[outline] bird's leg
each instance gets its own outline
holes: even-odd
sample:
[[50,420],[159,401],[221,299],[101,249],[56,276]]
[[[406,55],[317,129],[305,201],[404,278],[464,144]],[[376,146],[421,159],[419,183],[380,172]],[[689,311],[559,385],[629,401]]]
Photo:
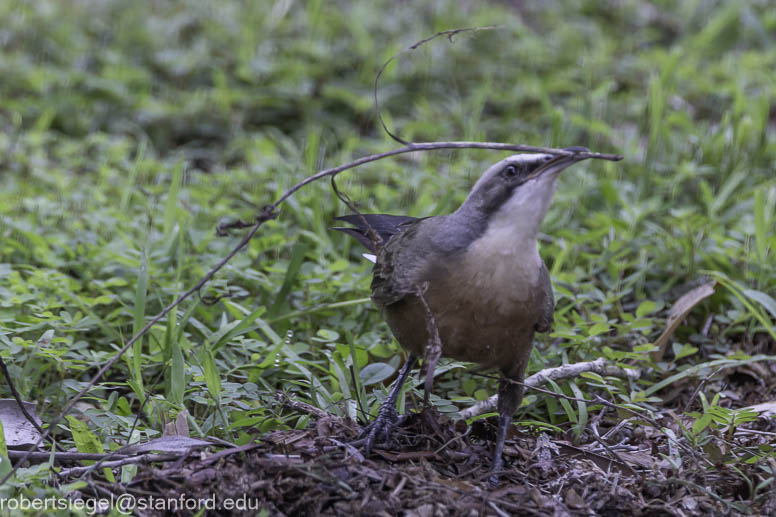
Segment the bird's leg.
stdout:
[[523,373],[514,377],[503,377],[500,381],[498,393],[498,401],[499,423],[497,436],[490,474],[488,480],[491,487],[495,487],[498,483],[498,477],[503,465],[502,453],[507,433],[515,412],[520,405],[523,396],[524,388],[522,383],[523,379]]
[[376,441],[379,442],[387,440],[394,425],[398,417],[396,409],[396,403],[401,389],[417,360],[416,356],[410,355],[402,368],[396,381],[390,391],[388,396],[382,404],[378,412],[377,418],[367,427],[366,432],[365,451],[367,455],[371,455],[371,450]]

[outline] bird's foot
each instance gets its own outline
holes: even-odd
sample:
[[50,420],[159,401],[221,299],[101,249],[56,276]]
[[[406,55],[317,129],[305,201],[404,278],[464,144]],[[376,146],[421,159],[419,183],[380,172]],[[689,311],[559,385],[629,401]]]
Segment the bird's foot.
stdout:
[[[490,473],[488,477],[488,483],[491,488],[496,488],[499,482],[499,476],[503,467],[503,450],[508,430],[511,424],[511,414],[509,411],[501,412],[499,419],[499,426],[496,439]],[[501,398],[501,391],[499,395]]]
[[499,474],[502,469],[503,465],[503,460],[500,455],[493,458],[491,469],[487,479],[489,487],[493,489],[497,487],[499,483]]
[[390,437],[391,432],[399,418],[396,409],[391,405],[383,404],[379,410],[377,418],[365,428],[360,437],[359,442],[363,441],[365,453],[369,456],[375,444],[386,442]]
[[377,418],[369,425],[365,429],[358,439],[350,445],[358,446],[363,445],[367,456],[369,456],[373,447],[376,443],[386,442],[389,438],[392,430],[400,419],[396,410],[396,405],[401,388],[417,360],[414,356],[410,355],[402,368],[396,381],[391,389],[389,394],[380,407]]

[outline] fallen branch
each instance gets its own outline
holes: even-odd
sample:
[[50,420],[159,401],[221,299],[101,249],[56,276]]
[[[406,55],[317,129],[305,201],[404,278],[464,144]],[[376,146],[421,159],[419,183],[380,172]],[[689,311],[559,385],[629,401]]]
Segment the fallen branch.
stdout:
[[[638,379],[641,373],[637,370],[627,369],[608,364],[602,357],[594,361],[562,365],[558,367],[545,369],[532,375],[525,379],[524,384],[526,388],[537,388],[546,384],[551,380],[557,380],[577,377],[584,372],[592,372],[600,374]],[[495,410],[497,406],[498,395],[493,395],[487,399],[479,402],[459,412],[461,418],[468,419]]]
[[293,400],[284,393],[279,391],[276,395],[276,399],[279,400],[284,407],[303,413],[304,413],[319,419],[332,416],[324,410],[303,402]]
[[[106,461],[101,463],[99,468],[109,468],[111,469],[133,464],[146,464],[156,462],[165,462],[179,459],[182,454],[143,454],[141,455],[128,457],[112,461]],[[59,472],[60,477],[76,476],[94,470],[94,466],[90,465],[64,469]]]
[[55,463],[68,462],[91,461],[103,460],[109,457],[119,459],[129,457],[128,455],[120,454],[114,454],[113,452],[105,453],[59,452],[34,452],[26,456],[28,451],[12,450],[8,450],[8,458],[14,460],[22,458],[37,461],[47,461],[53,457]]

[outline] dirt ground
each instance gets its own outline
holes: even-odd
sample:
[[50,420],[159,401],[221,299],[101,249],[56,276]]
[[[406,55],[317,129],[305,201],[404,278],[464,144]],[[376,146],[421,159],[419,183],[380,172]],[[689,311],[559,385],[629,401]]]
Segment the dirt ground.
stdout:
[[[318,418],[308,429],[270,433],[253,445],[189,458],[157,468],[144,468],[130,488],[141,493],[226,498],[248,497],[254,509],[216,510],[208,515],[255,515],[257,505],[272,515],[399,515],[426,517],[447,515],[610,516],[776,515],[776,486],[757,487],[758,483],[776,474],[776,465],[772,458],[753,463],[743,461],[747,451],[765,451],[776,442],[776,419],[764,415],[731,433],[710,433],[704,442],[692,444],[682,433],[678,411],[656,410],[652,418],[670,433],[661,432],[630,414],[618,415],[615,410],[605,408],[592,415],[586,433],[575,441],[572,435],[535,433],[514,426],[505,449],[505,471],[497,488],[491,489],[486,482],[496,422],[480,420],[469,427],[428,410],[410,416],[394,433],[392,441],[366,459],[358,449],[347,444],[358,437],[360,429],[354,422],[333,417]],[[773,371],[766,380],[752,378],[756,372],[738,369],[722,380],[741,397],[743,404],[773,400],[776,393]],[[674,405],[681,408],[695,390],[689,385],[674,389]],[[677,441],[666,438],[673,431]]]

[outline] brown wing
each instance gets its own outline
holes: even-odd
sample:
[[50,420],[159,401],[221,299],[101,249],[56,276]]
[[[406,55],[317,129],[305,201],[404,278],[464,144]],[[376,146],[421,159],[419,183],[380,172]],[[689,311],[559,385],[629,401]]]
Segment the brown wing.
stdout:
[[421,279],[422,273],[426,266],[428,254],[424,252],[424,244],[422,236],[422,221],[405,223],[403,231],[393,236],[378,253],[376,263],[373,270],[372,293],[372,298],[376,304],[383,307],[397,302],[416,290]]

